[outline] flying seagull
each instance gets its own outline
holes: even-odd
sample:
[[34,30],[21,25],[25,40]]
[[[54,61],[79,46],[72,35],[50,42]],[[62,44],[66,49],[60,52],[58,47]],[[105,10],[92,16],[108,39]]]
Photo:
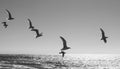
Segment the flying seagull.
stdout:
[[107,42],[106,38],[109,38],[107,37],[106,37],[104,32],[102,28],[100,28],[101,32],[102,32],[102,36],[101,40],[103,40],[106,44]]
[[2,22],[3,25],[6,29],[8,25],[6,22]]
[[61,36],[60,37],[63,43],[63,48],[60,50],[66,50],[71,48],[69,47],[67,47],[67,43],[65,39]]
[[35,31],[36,33],[36,38],[41,37],[39,36],[43,36],[43,35],[42,31],[40,34],[38,29],[33,29],[30,31]]
[[32,26],[32,23],[30,19],[28,19],[29,23],[29,29],[34,29],[34,26]]
[[66,51],[65,53],[62,49],[61,52],[58,53],[63,55],[61,56],[64,57],[64,56],[66,53]]
[[11,14],[9,10],[6,9],[6,10],[8,14],[8,20],[13,20],[14,19]]

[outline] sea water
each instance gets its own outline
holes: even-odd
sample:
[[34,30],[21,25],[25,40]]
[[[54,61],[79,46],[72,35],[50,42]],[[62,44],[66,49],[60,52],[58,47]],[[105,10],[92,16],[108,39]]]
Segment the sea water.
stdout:
[[0,54],[0,69],[120,69],[120,55],[118,54],[68,54],[64,56],[66,57],[62,57],[61,55],[39,55],[17,54]]

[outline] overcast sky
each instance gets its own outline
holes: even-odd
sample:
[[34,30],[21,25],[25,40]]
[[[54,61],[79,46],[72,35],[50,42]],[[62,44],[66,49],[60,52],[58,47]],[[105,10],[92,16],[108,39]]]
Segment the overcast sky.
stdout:
[[[10,53],[29,54],[58,54],[60,50],[62,47],[62,42],[59,36],[63,36],[67,41],[68,45],[72,49],[65,51],[69,54],[120,54],[120,4],[120,0],[0,0],[0,22],[6,21],[7,15],[5,9],[8,9],[11,13],[15,20],[7,22],[9,26],[5,29],[1,23],[0,26],[0,53]],[[43,37],[37,38],[36,40],[35,36],[36,34],[28,29],[29,25],[28,20],[27,22],[28,17],[32,22],[35,27],[35,28],[39,29],[39,32],[43,32]],[[106,44],[102,41],[100,40],[101,38],[101,32],[99,28],[103,28],[103,29],[108,37],[108,41]]]

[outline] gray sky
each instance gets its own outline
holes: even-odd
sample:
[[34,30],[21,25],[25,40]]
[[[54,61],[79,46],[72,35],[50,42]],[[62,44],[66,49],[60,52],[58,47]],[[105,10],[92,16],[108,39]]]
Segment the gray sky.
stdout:
[[[62,42],[59,36],[62,36],[67,40],[68,44],[71,48],[70,50],[66,51],[69,54],[120,54],[120,26],[120,0],[0,0],[0,21],[6,21],[7,15],[5,9],[8,9],[15,18],[15,20],[8,22],[9,26],[6,30],[2,25],[1,23],[0,28],[0,53],[15,53],[34,54],[58,54],[58,53],[62,47]],[[30,18],[33,23],[34,26],[40,30],[38,31],[43,32],[44,36],[37,39],[35,39],[35,33],[30,31],[28,28],[29,24],[26,18]],[[103,41],[99,40],[101,39],[101,34],[100,27],[103,28],[103,29],[108,37],[108,42],[106,45]]]

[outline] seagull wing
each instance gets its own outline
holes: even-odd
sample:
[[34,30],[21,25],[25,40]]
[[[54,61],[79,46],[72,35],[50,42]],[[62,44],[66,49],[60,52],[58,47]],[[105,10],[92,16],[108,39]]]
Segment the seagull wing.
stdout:
[[30,27],[32,27],[32,23],[30,19],[28,19]]
[[33,30],[34,26],[32,26],[32,23],[30,19],[28,19],[29,23],[29,29],[32,28]]
[[61,36],[60,37],[63,43],[63,48],[66,48],[67,46],[66,40]]
[[105,34],[102,28],[100,28],[101,32],[102,32],[102,36],[105,36]]
[[9,18],[12,18],[12,16],[9,10],[6,9],[7,12],[9,16]]

